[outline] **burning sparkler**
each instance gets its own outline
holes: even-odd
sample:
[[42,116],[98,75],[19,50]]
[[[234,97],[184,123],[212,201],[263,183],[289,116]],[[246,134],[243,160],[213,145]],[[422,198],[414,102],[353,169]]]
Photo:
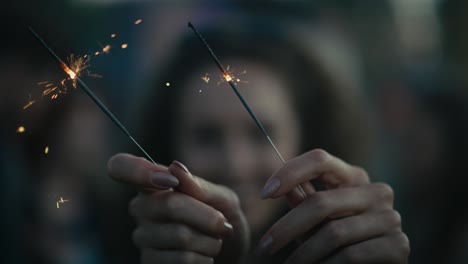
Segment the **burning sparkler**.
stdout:
[[254,121],[258,127],[263,133],[265,137],[266,137],[270,144],[274,149],[276,153],[283,163],[285,163],[284,159],[273,142],[265,129],[240,92],[237,87],[235,83],[234,78],[223,66],[214,53],[206,41],[190,21],[188,25],[194,32],[206,48],[214,61],[218,67],[221,71],[224,78],[230,85]]
[[45,42],[30,26],[29,29],[30,31],[39,42],[47,49],[49,53],[59,64],[64,71],[68,74],[69,78],[73,80],[75,85],[78,84],[82,89],[97,105],[134,143],[145,155],[151,162],[156,163],[151,157],[140,145],[133,137],[130,133],[125,127],[114,115],[99,99],[88,87],[80,78],[80,76],[67,65]]
[[[284,165],[286,163],[283,157],[271,139],[269,135],[265,129],[262,124],[238,89],[236,85],[236,80],[223,66],[206,41],[199,32],[194,26],[190,21],[188,25],[194,32],[206,48],[212,58],[220,70],[224,78],[230,85],[233,90],[258,127],[262,132]],[[305,192],[300,185],[296,187],[305,197],[307,196]]]

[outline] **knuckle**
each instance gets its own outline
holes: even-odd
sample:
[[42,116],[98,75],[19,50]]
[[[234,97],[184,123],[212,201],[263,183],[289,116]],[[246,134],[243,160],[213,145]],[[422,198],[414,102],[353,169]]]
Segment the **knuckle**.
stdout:
[[186,252],[181,252],[179,255],[179,261],[176,263],[187,264],[191,264],[195,263],[196,259],[195,255],[194,253],[189,251],[184,251]]
[[403,257],[406,258],[408,257],[411,251],[410,243],[409,239],[405,233],[401,232],[400,232],[398,237],[400,241],[401,249]]
[[363,261],[363,252],[357,247],[349,247],[344,249],[343,254],[344,258],[346,263],[355,264],[362,263]]
[[215,240],[211,248],[210,248],[212,252],[211,251],[212,256],[216,256],[221,252],[223,241],[222,239],[215,239]]
[[182,225],[177,227],[174,233],[174,236],[179,246],[185,249],[188,249],[190,246],[193,240],[193,236],[192,231],[186,226]]
[[347,229],[343,224],[338,221],[332,221],[327,225],[326,232],[329,238],[329,241],[336,247],[341,246],[342,242],[346,235],[346,231]]
[[358,166],[354,166],[354,167],[356,171],[355,174],[356,172],[356,177],[366,182],[369,182],[369,176],[367,172],[364,168]]
[[136,228],[132,233],[132,240],[135,245],[136,246],[140,248],[144,246],[143,237],[144,233],[142,229],[140,228]]
[[139,210],[139,205],[141,201],[139,200],[141,200],[139,196],[136,196],[129,202],[128,207],[128,212],[133,218],[137,218],[139,214],[138,212]]
[[328,213],[330,207],[327,195],[325,192],[316,192],[307,198],[306,200],[309,206],[314,208],[318,215],[322,217],[326,217]]
[[385,183],[375,183],[373,184],[376,190],[377,194],[379,198],[380,199],[386,202],[393,203],[394,197],[394,192],[390,185],[389,185]]
[[311,151],[308,154],[309,159],[315,163],[322,164],[320,163],[325,163],[329,160],[331,156],[329,153],[322,149],[315,149]]
[[166,209],[170,212],[176,212],[179,210],[181,210],[184,204],[184,202],[182,198],[181,200],[181,196],[177,195],[174,193],[170,194],[172,195],[168,195],[164,198],[164,202]]
[[386,212],[387,216],[390,222],[390,226],[395,227],[400,227],[401,225],[401,216],[399,212],[395,210],[389,210],[387,211]]

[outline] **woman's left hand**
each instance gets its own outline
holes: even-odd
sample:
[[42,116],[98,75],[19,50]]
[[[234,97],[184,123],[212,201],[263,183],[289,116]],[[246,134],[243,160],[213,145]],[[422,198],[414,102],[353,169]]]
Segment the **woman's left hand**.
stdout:
[[[370,183],[366,172],[361,168],[350,165],[320,149],[315,149],[289,161],[268,180],[262,193],[263,198],[276,198],[290,195],[295,187],[302,185],[306,191],[307,196],[290,211],[273,225],[266,233],[259,242],[258,251],[264,254],[273,254],[292,241],[301,241],[301,245],[289,257],[286,263],[364,263],[407,263],[410,250],[409,242],[407,236],[402,232],[400,215],[393,207],[393,192],[390,186],[380,183]],[[313,179],[318,179],[325,184],[326,190],[315,192],[308,182]]]

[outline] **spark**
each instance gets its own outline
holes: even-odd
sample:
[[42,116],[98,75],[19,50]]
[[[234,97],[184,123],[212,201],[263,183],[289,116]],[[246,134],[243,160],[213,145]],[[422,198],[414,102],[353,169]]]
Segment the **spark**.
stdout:
[[126,49],[128,46],[129,45],[125,43],[121,45],[121,47],[122,49]]
[[95,52],[95,56],[97,56],[101,53],[98,51],[97,51]]
[[49,148],[47,145],[44,150],[44,153],[47,154],[49,153]]
[[136,25],[140,24],[142,21],[142,19],[138,19],[133,23]]
[[63,197],[60,197],[60,198],[56,203],[57,208],[60,208],[60,204],[65,204],[63,203],[68,202],[71,200],[67,199],[63,199]]
[[33,104],[34,104],[34,102],[36,101],[31,98],[31,94],[29,94],[29,98],[27,103],[23,106],[23,110],[24,110],[28,108]]
[[109,52],[111,48],[111,46],[109,45],[107,45],[101,50],[105,53],[109,53]]
[[16,131],[18,133],[24,133],[25,131],[25,127],[23,126],[19,126]]
[[202,90],[201,89],[197,92],[202,93]]
[[165,85],[168,87],[170,86],[170,83],[168,82],[167,81]]
[[204,73],[206,74],[201,77],[201,78],[205,83],[209,83],[210,79],[209,74],[208,73]]
[[116,34],[110,34],[112,35],[109,37],[114,38],[116,37]]
[[[245,81],[236,75],[235,76],[235,71],[233,68],[232,71],[230,65],[229,64],[226,68],[226,70],[222,75],[221,73],[220,79],[218,83],[218,85],[224,82],[231,82],[231,81],[235,83],[248,83],[248,81]],[[241,75],[245,74],[248,72],[245,70],[238,74]]]
[[[78,84],[82,89],[96,104],[132,141],[146,156],[150,161],[156,164],[154,160],[133,137],[129,131],[126,128],[115,116],[102,102],[88,87],[80,77],[79,72],[75,71],[74,82]],[[54,59],[65,70],[64,65],[66,66],[65,62],[55,53],[37,33],[30,27],[29,28],[30,32],[34,35],[34,37],[38,40]],[[81,71],[86,67],[80,67]],[[75,70],[72,66],[70,70]]]

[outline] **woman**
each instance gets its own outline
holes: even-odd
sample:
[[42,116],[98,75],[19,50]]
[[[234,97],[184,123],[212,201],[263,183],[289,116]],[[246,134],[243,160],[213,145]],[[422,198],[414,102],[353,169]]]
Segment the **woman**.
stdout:
[[[225,82],[218,85],[217,69],[200,43],[194,38],[186,39],[174,61],[154,84],[161,87],[168,81],[171,85],[154,95],[147,95],[142,111],[145,115],[143,141],[163,164],[171,164],[167,168],[127,154],[118,154],[109,160],[109,174],[116,180],[138,187],[141,193],[130,202],[130,212],[138,224],[132,238],[141,251],[141,263],[264,263],[312,263],[375,262],[406,263],[409,252],[408,239],[402,231],[399,214],[393,209],[393,192],[387,184],[371,184],[365,170],[338,159],[335,154],[357,162],[367,147],[357,139],[365,136],[366,130],[355,111],[354,102],[345,99],[345,94],[337,88],[316,61],[307,57],[275,31],[256,25],[241,25],[243,30],[223,28],[222,33],[203,30],[204,35],[223,61],[239,72],[247,70],[246,79],[248,84],[242,83],[242,77],[238,76],[240,89],[266,127],[278,148],[288,161],[283,165]],[[259,241],[255,251],[251,250],[250,241]],[[208,72],[211,79],[200,80]],[[169,162],[176,158],[184,162]],[[287,209],[285,199],[291,209]],[[298,191],[299,184],[303,191]]]

